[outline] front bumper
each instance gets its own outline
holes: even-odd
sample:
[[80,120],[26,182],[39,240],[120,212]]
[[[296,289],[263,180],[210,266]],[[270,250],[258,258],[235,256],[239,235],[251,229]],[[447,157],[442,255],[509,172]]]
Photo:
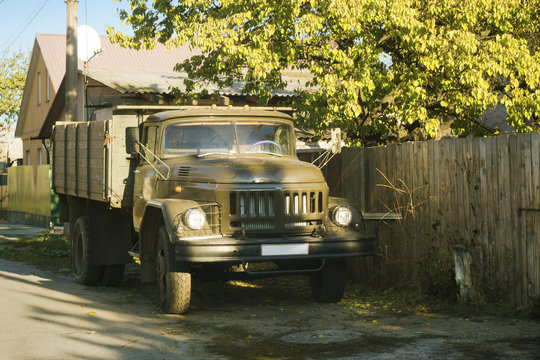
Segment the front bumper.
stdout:
[[[231,262],[284,260],[303,259],[321,259],[376,255],[376,241],[375,236],[361,235],[354,233],[327,233],[322,237],[307,236],[285,237],[251,238],[246,240],[242,240],[230,237],[220,237],[179,241],[174,242],[176,262],[187,263]],[[271,255],[264,255],[269,252],[262,249],[278,245],[285,245],[278,248],[286,250],[281,254],[276,254],[270,251]]]

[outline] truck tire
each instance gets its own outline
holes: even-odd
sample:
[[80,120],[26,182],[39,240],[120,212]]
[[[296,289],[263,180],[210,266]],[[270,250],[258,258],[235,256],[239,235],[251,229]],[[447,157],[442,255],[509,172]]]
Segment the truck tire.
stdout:
[[111,265],[104,266],[103,273],[101,280],[101,285],[106,286],[118,286],[121,282],[123,276],[125,264],[115,264]]
[[335,260],[327,261],[323,269],[310,275],[310,283],[313,296],[316,302],[325,303],[335,303],[341,300],[345,289],[346,277],[346,265],[345,261],[341,259],[342,260]]
[[157,275],[157,284],[161,309],[164,313],[175,314],[184,314],[189,309],[191,294],[191,274],[186,272],[169,272],[171,262],[175,261],[174,256],[167,232],[164,223],[159,228],[157,234],[157,253],[156,257]]
[[103,268],[100,266],[91,265],[94,256],[91,250],[91,241],[90,224],[87,216],[81,216],[76,220],[71,239],[71,258],[73,274],[77,282],[84,285],[98,285],[101,279]]

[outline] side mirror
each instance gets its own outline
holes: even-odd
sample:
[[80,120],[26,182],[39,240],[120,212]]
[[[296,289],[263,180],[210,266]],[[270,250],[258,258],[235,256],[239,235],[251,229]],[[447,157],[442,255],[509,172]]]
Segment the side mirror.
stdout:
[[126,153],[132,155],[134,155],[138,153],[139,133],[139,128],[137,127],[128,127],[127,126],[125,135],[126,145]]

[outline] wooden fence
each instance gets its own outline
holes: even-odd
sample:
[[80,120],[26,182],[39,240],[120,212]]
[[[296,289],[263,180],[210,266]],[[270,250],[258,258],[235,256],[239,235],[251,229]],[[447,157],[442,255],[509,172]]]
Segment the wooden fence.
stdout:
[[477,296],[521,306],[537,304],[540,297],[540,133],[446,140],[397,144],[372,148],[345,148],[334,167],[341,168],[340,176],[328,178],[330,186],[339,190],[342,196],[356,200],[364,212],[402,212],[403,219],[378,223],[379,257],[355,260],[352,272],[357,280],[389,284],[412,280],[429,290],[447,295],[456,294],[452,246],[461,245],[472,251],[473,288]]
[[30,166],[17,166],[8,168],[7,203],[8,221],[33,225],[48,228],[51,223],[57,225],[59,216],[58,197],[51,191],[50,170],[50,165],[41,165],[36,167]]

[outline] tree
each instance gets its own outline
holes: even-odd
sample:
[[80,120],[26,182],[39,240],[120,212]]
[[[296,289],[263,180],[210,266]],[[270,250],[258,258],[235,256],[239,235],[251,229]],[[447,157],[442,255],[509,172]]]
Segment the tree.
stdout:
[[21,103],[25,82],[28,63],[28,55],[20,51],[11,53],[6,49],[0,58],[0,128],[11,128],[17,118]]
[[228,86],[234,81],[242,81],[246,84],[245,91],[258,94],[263,101],[269,99],[271,89],[283,88],[282,71],[289,69],[309,70],[313,77],[310,91],[299,91],[298,107],[300,120],[310,127],[320,130],[330,125],[340,127],[347,132],[350,143],[382,142],[394,139],[405,129],[409,132],[420,130],[427,138],[436,136],[441,122],[451,121],[454,132],[462,135],[487,133],[477,121],[486,110],[498,105],[505,106],[508,113],[507,122],[519,132],[537,130],[540,126],[540,57],[538,37],[540,33],[540,0],[352,0],[195,0],[176,2],[165,0],[155,0],[152,5],[145,0],[129,0],[131,11],[120,11],[120,18],[134,29],[134,36],[129,37],[108,28],[112,40],[126,46],[150,49],[157,42],[172,46],[188,43],[204,53],[176,66],[189,74],[188,88],[193,90],[209,81]]

